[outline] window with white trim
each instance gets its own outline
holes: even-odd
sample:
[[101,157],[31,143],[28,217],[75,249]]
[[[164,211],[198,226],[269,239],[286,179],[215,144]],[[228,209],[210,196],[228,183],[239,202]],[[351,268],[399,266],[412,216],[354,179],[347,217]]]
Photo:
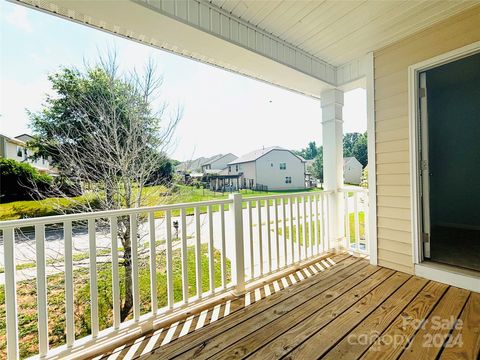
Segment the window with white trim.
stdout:
[[288,175],[285,179],[285,183],[290,184],[292,183],[292,178],[289,176]]
[[280,170],[286,170],[286,163],[280,163],[279,166]]

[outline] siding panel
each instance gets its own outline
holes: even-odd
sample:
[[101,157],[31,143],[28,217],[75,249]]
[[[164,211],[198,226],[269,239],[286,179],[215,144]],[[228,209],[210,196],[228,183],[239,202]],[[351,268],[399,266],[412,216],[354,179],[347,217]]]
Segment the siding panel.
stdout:
[[408,66],[480,40],[480,6],[477,6],[382,49],[374,54],[375,58],[375,105],[376,127],[377,179],[378,252],[379,265],[410,273],[413,273],[410,203],[410,194],[408,94]]
[[378,232],[378,237],[382,239],[385,239],[393,241],[405,243],[411,245],[412,239],[411,232],[405,231],[394,230],[386,228],[379,227]]
[[391,141],[378,143],[376,147],[376,152],[377,154],[382,153],[393,152],[404,151],[408,151],[409,149],[409,142],[408,137],[407,139],[401,140]]
[[[406,163],[379,164],[376,169],[377,171],[377,175],[386,174],[409,174],[410,172],[410,165],[408,162],[404,162]],[[377,147],[380,145],[379,143]]]
[[409,197],[393,196],[380,196],[377,200],[377,206],[382,207],[390,207],[410,210],[410,201]]

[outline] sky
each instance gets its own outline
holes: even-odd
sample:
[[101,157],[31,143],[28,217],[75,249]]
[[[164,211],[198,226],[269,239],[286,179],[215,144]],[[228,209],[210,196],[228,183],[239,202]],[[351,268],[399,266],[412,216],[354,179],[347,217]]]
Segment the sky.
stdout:
[[[183,116],[177,128],[169,156],[181,161],[199,157],[231,152],[238,156],[259,148],[277,145],[290,149],[305,148],[310,140],[321,145],[321,110],[319,100],[302,95],[186,58],[124,39],[81,25],[14,4],[0,1],[1,66],[0,71],[0,133],[12,136],[30,132],[26,109],[34,112],[40,110],[46,94],[53,94],[47,76],[61,68],[74,66],[80,69],[87,63],[92,63],[109,49],[115,49],[122,70],[127,72],[134,68],[141,70],[148,59],[152,59],[163,76],[161,99],[167,103],[172,110],[178,107],[183,108]],[[344,132],[366,132],[366,97],[363,88],[345,93],[344,118]]]

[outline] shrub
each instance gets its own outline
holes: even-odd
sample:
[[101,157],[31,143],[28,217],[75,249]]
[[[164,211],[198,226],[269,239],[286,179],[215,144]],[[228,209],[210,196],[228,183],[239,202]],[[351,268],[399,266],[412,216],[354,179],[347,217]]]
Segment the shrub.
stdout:
[[0,202],[7,202],[19,200],[34,199],[37,191],[41,193],[47,191],[53,179],[49,176],[44,174],[40,174],[35,168],[28,164],[9,159],[0,158]]

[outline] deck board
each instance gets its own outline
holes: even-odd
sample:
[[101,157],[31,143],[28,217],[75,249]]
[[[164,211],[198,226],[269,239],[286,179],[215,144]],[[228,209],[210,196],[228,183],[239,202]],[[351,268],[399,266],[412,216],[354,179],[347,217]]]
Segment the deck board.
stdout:
[[410,301],[424,288],[428,281],[424,279],[413,277],[402,286],[396,293],[391,296],[354,329],[343,334],[344,338],[333,347],[323,358],[329,360],[349,360],[358,359],[368,348],[375,340],[376,336],[384,331],[391,323],[396,318],[397,318]]
[[[103,354],[103,359],[238,359],[400,359],[477,359],[480,351],[480,294],[468,291],[382,267],[369,265],[368,261],[345,254],[330,254],[329,260],[319,259],[269,282],[262,283],[243,296],[233,298],[197,313],[188,312],[183,319],[141,337]],[[452,325],[440,328],[433,326],[437,318],[459,320],[462,326]],[[439,346],[423,347],[425,336],[432,336]]]

